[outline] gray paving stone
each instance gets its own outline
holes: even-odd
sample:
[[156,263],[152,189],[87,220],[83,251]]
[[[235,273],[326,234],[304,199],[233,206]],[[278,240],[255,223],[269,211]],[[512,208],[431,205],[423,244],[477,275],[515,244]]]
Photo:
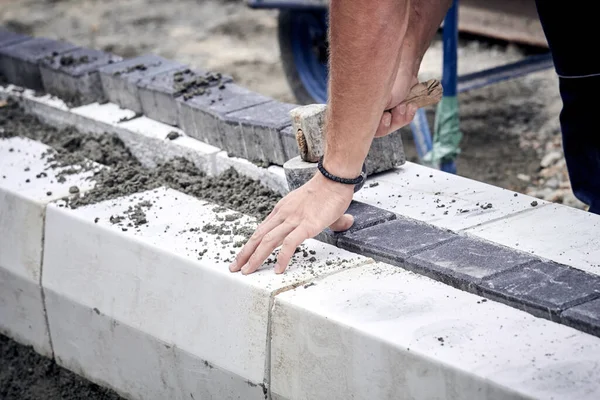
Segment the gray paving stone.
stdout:
[[354,222],[351,228],[346,231],[340,232],[334,232],[328,228],[315,237],[316,239],[336,246],[339,238],[348,234],[389,221],[393,220],[397,218],[396,214],[380,208],[356,201],[352,201],[345,213],[354,216]]
[[40,70],[45,91],[59,97],[72,106],[78,106],[96,102],[102,102],[106,100],[98,71],[100,67],[121,61],[121,57],[93,49],[77,48],[59,55],[46,57],[40,63]]
[[210,72],[197,69],[193,70],[187,67],[182,67],[155,75],[146,79],[141,80],[138,86],[139,92],[140,100],[144,114],[148,117],[170,125],[177,126],[179,122],[179,108],[175,100],[180,96],[187,97],[192,97],[194,93],[199,93],[211,87],[219,86],[222,81],[230,81],[231,77],[221,77],[220,74],[214,74]]
[[508,270],[517,266],[537,260],[532,256],[505,248],[494,244],[468,237],[461,237],[456,240],[413,256],[407,262],[412,269],[441,281],[463,289],[473,288],[472,284],[479,283],[484,279]]
[[[282,166],[286,160],[280,135],[280,131],[290,125],[291,121],[289,111],[297,106],[297,105],[272,101],[231,113],[226,115],[225,120],[230,123],[224,133],[226,142],[231,143],[233,139],[230,139],[226,136],[231,135],[236,137],[240,134],[244,142],[245,152],[245,157],[251,161],[268,163]],[[241,132],[233,132],[229,128],[237,125]],[[225,148],[228,152],[238,150]],[[231,155],[244,157],[244,155],[230,154]]]
[[138,85],[141,81],[162,73],[179,68],[186,67],[182,64],[153,54],[147,54],[102,67],[98,70],[105,95],[110,102],[117,104],[124,108],[129,109],[138,113],[142,113],[142,107],[139,96]]
[[0,71],[10,83],[35,90],[43,90],[43,86],[39,63],[45,58],[59,55],[76,48],[73,44],[62,41],[57,41],[45,38],[33,38],[33,39],[20,42],[6,47],[0,48]]
[[299,151],[295,133],[292,126],[289,126],[283,129],[282,129],[280,133],[285,155],[286,161],[287,161],[295,157],[299,156]]
[[405,262],[409,257],[432,247],[457,238],[456,234],[398,216],[397,219],[344,235],[338,239],[338,246],[345,249],[388,263],[405,267]]
[[16,33],[6,29],[0,27],[0,48],[8,46],[28,40],[32,40],[32,37],[25,35]]
[[561,322],[574,328],[596,336],[600,336],[600,299],[596,299],[573,307],[563,312],[561,316]]
[[225,83],[217,87],[209,88],[205,93],[188,98],[179,97],[177,101],[179,108],[180,127],[189,135],[210,144],[218,147],[222,147],[223,121],[226,114],[271,101],[272,99],[231,83]]
[[563,310],[597,296],[600,292],[600,277],[568,266],[549,262],[539,262],[508,271],[481,283],[480,288],[484,294],[508,303],[516,307],[546,318],[556,319],[557,315]]
[[406,161],[400,129],[386,136],[374,139],[372,143],[368,154],[365,160],[368,175],[386,171],[398,166],[403,165]]

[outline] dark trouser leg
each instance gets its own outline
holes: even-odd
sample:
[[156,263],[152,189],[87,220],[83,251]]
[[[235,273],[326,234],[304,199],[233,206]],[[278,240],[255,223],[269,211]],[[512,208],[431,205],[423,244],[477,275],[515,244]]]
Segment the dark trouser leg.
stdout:
[[560,116],[564,152],[574,195],[583,202],[589,205],[592,212],[600,215],[600,59],[595,51],[600,43],[600,30],[597,20],[597,10],[599,6],[587,6],[591,3],[573,1],[570,5],[561,1],[537,0],[538,11],[553,57],[556,71],[559,76],[559,84],[563,107]]

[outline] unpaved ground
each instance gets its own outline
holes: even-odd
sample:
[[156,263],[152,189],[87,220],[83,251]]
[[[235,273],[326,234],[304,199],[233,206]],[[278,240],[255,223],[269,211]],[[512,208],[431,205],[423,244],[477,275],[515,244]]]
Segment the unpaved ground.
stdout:
[[[114,0],[4,0],[0,12],[0,23],[29,34],[65,39],[78,44],[106,50],[128,57],[151,52],[195,66],[213,69],[232,75],[241,85],[283,101],[295,102],[285,80],[279,57],[276,10],[251,10],[240,0],[129,0],[125,2]],[[462,153],[458,162],[458,174],[474,179],[576,207],[584,206],[572,196],[562,154],[558,117],[561,106],[555,74],[551,70],[461,95],[461,128],[464,134]],[[459,73],[471,72],[516,60],[524,56],[525,51],[512,45],[492,44],[471,39],[462,41],[459,56]],[[421,71],[422,78],[441,77],[441,43],[436,39],[426,56]],[[409,129],[404,136],[409,160],[417,160]],[[541,168],[540,163],[545,156],[551,161]]]
[[75,374],[58,366],[53,361],[38,354],[30,347],[22,345],[0,334],[0,399],[7,400],[79,400],[83,399],[90,400],[117,400],[122,399],[116,393],[89,382]]

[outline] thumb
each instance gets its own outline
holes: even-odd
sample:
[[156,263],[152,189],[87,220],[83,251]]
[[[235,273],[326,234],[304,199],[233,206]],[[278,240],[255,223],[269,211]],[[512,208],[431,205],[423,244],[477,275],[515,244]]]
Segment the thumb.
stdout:
[[330,224],[330,229],[335,232],[339,232],[348,230],[352,226],[354,222],[354,218],[352,215],[348,214],[344,214],[336,221],[331,225]]

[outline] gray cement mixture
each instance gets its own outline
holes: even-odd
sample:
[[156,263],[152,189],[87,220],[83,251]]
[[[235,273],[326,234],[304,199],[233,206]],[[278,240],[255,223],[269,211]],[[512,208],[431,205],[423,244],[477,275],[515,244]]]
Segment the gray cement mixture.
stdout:
[[[95,188],[79,196],[73,196],[67,199],[69,206],[73,208],[128,195],[162,186],[166,186],[201,199],[210,201],[262,220],[272,210],[281,196],[255,181],[237,173],[233,168],[216,177],[210,177],[198,169],[188,160],[181,158],[174,159],[153,169],[144,168],[115,134],[92,135],[84,134],[73,128],[58,129],[47,125],[30,115],[25,114],[16,102],[9,101],[7,105],[0,108],[0,137],[22,136],[43,142],[54,150],[45,155],[50,168],[70,166],[78,166],[82,168],[68,168],[58,174],[76,173],[82,170],[90,170],[95,167],[90,161],[109,167],[95,173],[91,178],[95,183]],[[73,188],[73,192],[77,193],[79,189]]]

